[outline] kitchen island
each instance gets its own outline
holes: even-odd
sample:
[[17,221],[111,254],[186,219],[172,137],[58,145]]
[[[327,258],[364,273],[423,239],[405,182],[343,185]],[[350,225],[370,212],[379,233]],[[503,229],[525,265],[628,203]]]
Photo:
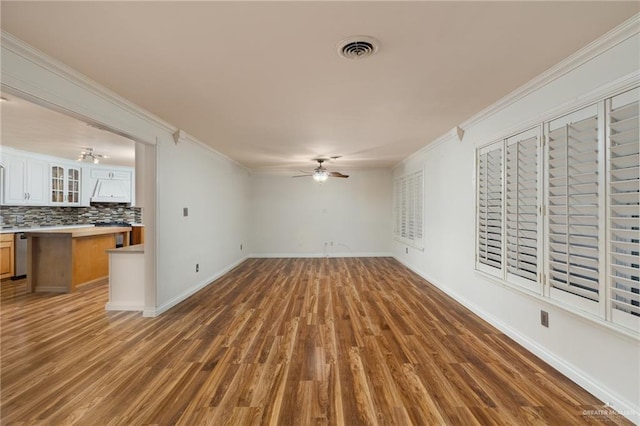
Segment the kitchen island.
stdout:
[[107,280],[109,274],[108,255],[106,251],[116,247],[116,235],[124,234],[124,245],[128,246],[130,227],[80,227],[52,230],[28,231],[26,235],[28,239],[27,252],[27,290],[31,292],[52,292],[67,293],[72,292],[81,286]]

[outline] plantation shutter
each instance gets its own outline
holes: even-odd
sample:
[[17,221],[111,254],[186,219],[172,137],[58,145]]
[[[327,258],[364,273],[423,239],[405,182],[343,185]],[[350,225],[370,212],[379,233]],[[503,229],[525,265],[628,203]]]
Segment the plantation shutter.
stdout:
[[640,167],[639,104],[640,88],[617,96],[611,100],[609,119],[609,206],[610,268],[612,321],[639,330],[640,321]]
[[414,237],[413,239],[418,247],[423,247],[423,232],[424,210],[424,200],[423,196],[424,192],[423,177],[423,172],[419,171],[411,176],[413,182],[412,193],[414,216]]
[[424,188],[423,181],[423,172],[419,171],[409,175],[396,179],[394,184],[395,208],[395,234],[397,238],[404,242],[419,248],[423,248],[423,222],[424,218],[423,197]]
[[401,209],[401,181],[397,179],[394,183],[394,235],[399,236],[401,235],[402,222]]
[[503,189],[502,171],[503,143],[500,142],[478,150],[477,180],[478,184],[477,205],[478,213],[477,236],[477,259],[479,269],[496,272],[495,268],[502,270],[502,263]]
[[600,229],[599,220],[599,198],[601,189],[598,183],[599,162],[598,129],[598,114],[596,105],[556,120],[549,123],[547,150],[547,183],[548,279],[551,287],[550,296],[570,303],[580,308],[596,313],[600,296],[599,275],[600,271],[599,256]]
[[539,179],[539,145],[540,131],[538,127],[507,139],[506,150],[506,244],[506,255],[507,277],[508,281],[533,290],[539,290],[538,277],[538,217],[539,193],[538,189]]
[[411,177],[407,177],[406,180],[407,189],[406,187],[407,203],[407,232],[405,237],[410,240],[415,240],[415,221],[416,217],[415,200],[415,182]]

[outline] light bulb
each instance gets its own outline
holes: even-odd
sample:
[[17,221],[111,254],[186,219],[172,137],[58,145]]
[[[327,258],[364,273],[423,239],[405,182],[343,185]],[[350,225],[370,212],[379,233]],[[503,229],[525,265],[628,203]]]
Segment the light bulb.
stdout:
[[313,174],[313,179],[318,182],[323,182],[327,180],[329,176],[328,172],[325,170],[315,170]]

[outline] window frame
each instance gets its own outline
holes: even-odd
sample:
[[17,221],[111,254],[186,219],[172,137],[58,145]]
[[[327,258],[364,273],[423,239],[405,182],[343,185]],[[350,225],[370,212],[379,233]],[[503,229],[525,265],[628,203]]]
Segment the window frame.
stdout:
[[[610,208],[610,134],[611,106],[614,99],[628,93],[636,92],[635,99],[640,98],[640,85],[635,81],[614,90],[599,90],[598,96],[592,95],[582,103],[555,109],[553,113],[529,122],[529,125],[523,125],[519,127],[526,130],[510,132],[508,136],[494,139],[490,142],[476,146],[475,153],[475,268],[476,272],[495,283],[593,321],[601,325],[636,339],[640,339],[640,317],[614,308],[611,300],[613,296],[611,275],[612,265],[611,247],[612,241],[610,226],[612,216]],[[548,131],[550,123],[576,113],[591,106],[596,107],[598,120],[597,139],[598,227],[598,280],[599,298],[594,309],[592,300],[584,306],[580,297],[561,290],[552,289],[549,281],[548,210]],[[507,156],[507,140],[513,137],[536,128],[539,129],[538,170],[540,178],[538,182],[537,248],[538,256],[538,279],[536,285],[524,286],[507,273],[507,248],[505,244],[507,229],[506,205],[508,201],[506,192]],[[489,268],[479,262],[479,204],[480,200],[479,159],[480,152],[495,144],[502,143],[503,149],[502,174],[503,178],[502,255],[502,269]]]
[[[476,226],[475,239],[475,266],[477,270],[496,276],[502,277],[505,269],[504,254],[505,241],[504,222],[504,214],[505,210],[504,195],[505,184],[504,161],[505,156],[504,141],[500,140],[486,144],[476,150],[476,159],[475,163],[476,169],[476,181],[475,222]],[[480,232],[481,224],[481,216],[480,218],[481,209],[479,204],[481,187],[479,186],[481,181],[480,175],[481,171],[480,167],[481,155],[487,154],[496,150],[501,150],[501,188],[502,193],[501,204],[501,222],[502,226],[501,239],[501,260],[499,268],[488,264],[481,261],[479,250],[481,242]]]

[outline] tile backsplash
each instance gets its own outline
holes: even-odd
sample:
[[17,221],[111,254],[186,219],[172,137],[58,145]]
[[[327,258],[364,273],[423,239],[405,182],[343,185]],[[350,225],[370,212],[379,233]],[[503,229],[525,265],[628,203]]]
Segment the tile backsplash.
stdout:
[[23,227],[68,225],[83,224],[92,224],[96,222],[118,222],[141,223],[142,219],[141,208],[128,206],[124,204],[102,203],[104,204],[95,203],[88,207],[54,207],[46,206],[42,207],[30,206],[0,206],[0,221],[2,226]]

